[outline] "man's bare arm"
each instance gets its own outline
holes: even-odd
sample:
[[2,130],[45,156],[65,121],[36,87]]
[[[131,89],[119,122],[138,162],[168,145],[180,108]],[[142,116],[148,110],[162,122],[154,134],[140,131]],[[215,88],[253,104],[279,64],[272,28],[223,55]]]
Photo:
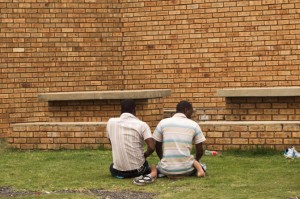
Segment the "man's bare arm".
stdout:
[[196,156],[195,158],[198,162],[200,160],[203,154],[203,147],[202,143],[198,143],[200,144],[196,144],[195,146],[196,152]]
[[147,149],[144,153],[144,157],[146,158],[150,156],[154,151],[155,149],[154,142],[153,138],[149,138],[145,140],[145,141],[147,145]]
[[162,159],[163,153],[162,146],[162,142],[160,142],[156,141],[156,152],[160,160]]

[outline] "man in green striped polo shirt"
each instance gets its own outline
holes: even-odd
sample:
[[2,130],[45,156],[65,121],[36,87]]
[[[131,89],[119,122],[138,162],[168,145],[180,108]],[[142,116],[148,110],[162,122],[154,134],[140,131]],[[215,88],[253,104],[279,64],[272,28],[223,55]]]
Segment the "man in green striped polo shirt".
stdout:
[[[173,117],[161,120],[157,126],[154,132],[153,137],[156,141],[156,152],[160,159],[157,168],[159,173],[169,176],[184,176],[196,174],[197,172],[194,166],[195,161],[199,161],[203,154],[203,148],[202,143],[206,140],[203,134],[199,125],[195,121],[191,120],[193,109],[192,104],[186,101],[182,101],[177,104],[176,113]],[[191,153],[191,150],[194,142],[195,146],[196,152],[195,158]]]

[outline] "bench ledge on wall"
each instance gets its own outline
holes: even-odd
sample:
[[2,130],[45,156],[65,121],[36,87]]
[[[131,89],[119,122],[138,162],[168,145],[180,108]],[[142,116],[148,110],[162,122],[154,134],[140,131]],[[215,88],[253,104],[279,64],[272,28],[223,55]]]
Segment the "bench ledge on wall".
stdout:
[[12,124],[12,127],[22,126],[26,125],[27,126],[41,126],[39,125],[46,126],[63,126],[67,125],[74,126],[80,126],[87,125],[85,126],[96,125],[105,125],[108,123],[106,122],[34,122],[30,123],[18,123]]
[[300,96],[300,87],[250,87],[246,88],[226,88],[217,90],[217,96],[224,97],[283,97]]
[[202,121],[204,122],[199,122],[199,125],[266,125],[283,124],[300,124],[300,121]]
[[85,100],[95,100],[116,99],[143,99],[160,98],[165,97],[171,95],[171,89],[148,89],[144,90],[123,90],[101,91],[90,91],[68,92],[64,92],[46,93],[42,93],[38,94],[38,97],[39,101],[64,101]]

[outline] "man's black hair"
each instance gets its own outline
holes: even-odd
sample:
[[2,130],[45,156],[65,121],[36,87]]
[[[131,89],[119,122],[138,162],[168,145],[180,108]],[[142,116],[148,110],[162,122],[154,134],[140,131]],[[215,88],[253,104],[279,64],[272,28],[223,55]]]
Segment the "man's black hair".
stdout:
[[129,99],[127,100],[122,100],[121,103],[121,113],[134,113],[136,105],[135,104],[134,100]]
[[180,101],[177,105],[176,110],[177,113],[185,113],[186,110],[192,110],[193,108],[192,109],[192,104],[187,101],[183,100],[184,101]]

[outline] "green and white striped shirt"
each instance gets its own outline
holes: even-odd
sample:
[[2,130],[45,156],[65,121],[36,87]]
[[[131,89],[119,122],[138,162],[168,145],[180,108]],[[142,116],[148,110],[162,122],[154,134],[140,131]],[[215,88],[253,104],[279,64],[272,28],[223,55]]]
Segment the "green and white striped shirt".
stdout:
[[159,171],[166,175],[177,175],[184,174],[192,172],[194,168],[193,166],[194,158],[191,154],[192,145],[193,143],[198,144],[206,140],[202,132],[200,126],[196,122],[192,120],[187,118],[183,113],[176,113],[173,117],[161,120],[157,126],[154,132],[153,137],[157,142],[163,142],[163,157],[160,162],[158,166]]

